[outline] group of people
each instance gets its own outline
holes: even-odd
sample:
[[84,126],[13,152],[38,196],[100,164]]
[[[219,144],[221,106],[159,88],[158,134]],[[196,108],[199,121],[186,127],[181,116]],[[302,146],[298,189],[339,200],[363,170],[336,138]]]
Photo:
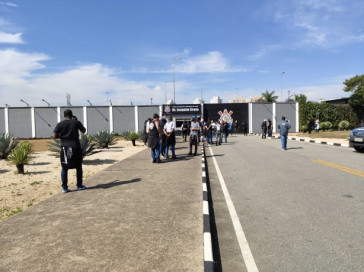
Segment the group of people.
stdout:
[[273,123],[272,123],[271,119],[265,120],[267,119],[264,119],[261,125],[262,133],[262,139],[266,139],[267,135],[268,132],[268,137],[271,138],[272,138],[273,127]]
[[[288,120],[284,115],[280,123],[278,123],[278,128],[280,132],[280,136],[282,148],[282,150],[287,150],[287,143],[288,133],[291,126]],[[272,136],[273,128],[273,123],[270,118],[269,120],[264,119],[261,125],[262,133],[262,139],[266,139],[266,135],[268,134],[268,136],[271,140]]]
[[[165,159],[169,159],[169,150],[171,150],[171,158],[176,159],[175,149],[176,141],[176,131],[172,115],[167,116],[163,114],[161,119],[156,112],[152,117],[145,121],[144,131],[145,133],[145,142],[151,150],[151,159],[153,163],[161,163],[161,157],[162,155]],[[197,155],[197,150],[199,139],[200,132],[201,128],[200,123],[194,115],[189,126],[185,124],[185,128],[182,127],[183,138],[185,142],[187,139],[187,131],[189,135],[190,147],[189,155]],[[192,152],[194,146],[194,154]]]

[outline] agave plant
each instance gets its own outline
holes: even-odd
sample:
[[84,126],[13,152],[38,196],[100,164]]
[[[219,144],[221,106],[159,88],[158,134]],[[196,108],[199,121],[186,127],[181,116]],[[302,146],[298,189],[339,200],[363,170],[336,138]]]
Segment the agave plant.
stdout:
[[24,174],[24,165],[27,164],[32,160],[31,155],[33,152],[31,143],[29,141],[25,141],[21,143],[14,149],[12,151],[9,155],[8,158],[12,164],[16,165],[19,174]]
[[98,133],[93,136],[93,139],[97,144],[99,148],[109,148],[109,145],[112,145],[116,143],[116,135],[107,131],[99,131]]
[[132,141],[133,146],[136,146],[135,142],[137,142],[135,141],[141,138],[140,133],[138,133],[134,131],[125,131],[123,132],[122,132],[121,136],[126,140]]
[[[80,135],[80,141],[82,152],[82,154],[83,158],[90,155],[99,152],[95,150],[96,143],[93,143],[93,137],[90,135],[81,134],[83,135]],[[58,157],[60,156],[61,146],[61,140],[59,139],[53,139],[53,141],[52,142],[48,144],[49,148],[50,151],[53,152],[52,156]]]
[[12,135],[7,134],[3,133],[0,137],[0,159],[7,159],[8,156],[12,150],[16,148],[19,143],[16,139],[14,139]]

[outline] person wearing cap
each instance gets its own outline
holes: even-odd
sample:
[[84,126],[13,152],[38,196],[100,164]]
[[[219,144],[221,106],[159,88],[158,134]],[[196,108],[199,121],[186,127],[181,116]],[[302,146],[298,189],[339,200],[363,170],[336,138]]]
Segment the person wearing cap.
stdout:
[[195,146],[195,150],[193,155],[197,155],[198,137],[198,131],[200,131],[200,126],[198,122],[196,122],[196,120],[195,116],[193,116],[191,121],[190,130],[190,150],[188,154],[188,155],[192,155],[192,148],[193,144]]
[[149,123],[149,132],[148,143],[148,147],[151,148],[151,158],[153,163],[160,163],[160,137],[161,137],[159,125],[159,116],[156,112],[153,116],[153,120]]

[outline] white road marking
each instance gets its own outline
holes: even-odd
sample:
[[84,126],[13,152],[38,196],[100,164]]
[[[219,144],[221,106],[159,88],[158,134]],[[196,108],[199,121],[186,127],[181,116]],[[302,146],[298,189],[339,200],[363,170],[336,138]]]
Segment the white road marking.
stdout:
[[206,183],[201,184],[203,185],[203,191],[206,192],[207,192],[207,188]]
[[209,210],[208,201],[203,201],[203,214],[208,215],[209,215]]
[[220,183],[227,205],[233,224],[234,228],[244,261],[248,272],[259,272],[254,259],[247,240],[236,211],[234,205],[227,188],[223,177],[220,170],[213,152],[210,145],[209,147],[210,151],[214,164]]
[[211,234],[209,232],[205,232],[204,235],[204,260],[207,261],[213,261],[212,247],[211,238]]

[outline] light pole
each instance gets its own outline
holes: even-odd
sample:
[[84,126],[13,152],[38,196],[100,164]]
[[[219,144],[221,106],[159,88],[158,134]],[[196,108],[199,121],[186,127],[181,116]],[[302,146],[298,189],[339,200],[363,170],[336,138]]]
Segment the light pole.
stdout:
[[282,93],[282,85],[283,83],[282,82],[283,74],[285,74],[285,72],[282,72],[281,75],[281,103],[283,101],[282,98],[283,94]]
[[46,105],[47,103],[49,108],[50,106],[50,102],[49,104],[46,100],[42,99],[42,101],[46,103]]
[[22,99],[20,101],[26,104],[27,106],[28,108],[29,106],[29,104]]
[[181,59],[181,57],[176,57],[178,58],[174,58],[173,63],[173,78],[174,94],[174,98],[173,103],[176,104],[175,93],[175,65],[176,61]]

